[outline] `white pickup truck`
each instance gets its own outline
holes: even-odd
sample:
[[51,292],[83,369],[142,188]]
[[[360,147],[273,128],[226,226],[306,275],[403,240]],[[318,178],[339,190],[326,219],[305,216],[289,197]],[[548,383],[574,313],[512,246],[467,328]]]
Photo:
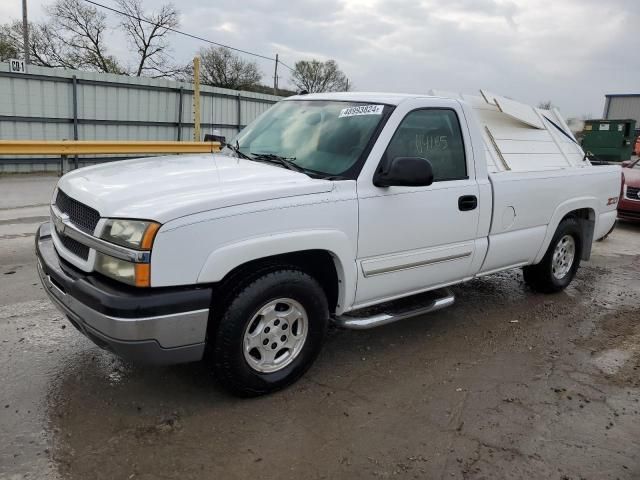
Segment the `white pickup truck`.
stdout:
[[483,91],[481,96],[353,93],[301,95],[282,100],[247,127],[218,154],[156,157],[106,164],[76,170],[60,178],[51,203],[51,221],[41,226],[36,239],[39,275],[51,299],[83,334],[100,346],[132,360],[167,364],[208,359],[217,378],[236,395],[260,395],[283,387],[298,379],[317,357],[330,320],[346,328],[368,328],[442,308],[454,302],[446,287],[506,269],[523,268],[525,282],[536,291],[557,292],[572,282],[581,261],[589,258],[592,242],[607,233],[614,224],[621,181],[620,167],[592,166],[557,111],[538,109]]

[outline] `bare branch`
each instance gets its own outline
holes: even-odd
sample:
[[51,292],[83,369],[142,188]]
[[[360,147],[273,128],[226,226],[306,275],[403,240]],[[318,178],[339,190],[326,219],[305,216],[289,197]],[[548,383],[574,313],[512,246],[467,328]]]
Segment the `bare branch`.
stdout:
[[11,33],[10,25],[2,25],[0,28],[0,61],[4,62],[9,59],[18,57],[20,50],[20,44],[13,41]]
[[[179,77],[184,75],[184,68],[173,63],[169,55],[170,46],[169,36],[179,25],[179,11],[171,4],[163,5],[157,10],[145,15],[141,0],[117,0],[121,11],[129,16],[123,15],[118,26],[123,30],[130,43],[135,63],[131,69],[125,67],[125,63],[110,55],[106,45],[110,31],[105,13],[81,0],[54,0],[54,3],[45,8],[50,18],[41,24],[30,24],[31,39],[30,54],[34,64],[50,67],[92,70],[111,73],[126,73],[138,76],[144,75],[156,78],[163,77]],[[22,49],[22,23],[16,21],[5,25],[0,25],[0,56],[10,58],[18,56]]]
[[132,74],[138,76],[148,73],[156,74],[164,72],[162,76],[169,76],[176,71],[176,67],[170,65],[170,58],[168,54],[169,44],[167,36],[172,32],[168,29],[176,29],[179,25],[179,11],[171,4],[162,5],[159,10],[147,14],[143,12],[142,0],[117,0],[121,10],[129,16],[122,16],[121,25],[129,39],[130,44],[135,49],[138,56],[137,65]]
[[79,66],[104,72],[113,73],[123,73],[122,69],[115,58],[107,53],[104,36],[107,30],[106,15],[95,8],[78,0],[56,0],[56,2],[45,9],[52,18],[50,30],[52,35],[56,37],[57,42],[71,50],[78,59]]
[[[76,51],[66,43],[62,41],[49,24],[45,23],[41,24],[31,23],[29,25],[31,40],[29,45],[31,62],[36,65],[57,68],[64,68],[77,69],[83,67],[83,61]],[[21,21],[16,20],[10,24],[2,26],[2,35],[15,51],[19,51],[22,47],[23,36],[22,32],[23,26]]]

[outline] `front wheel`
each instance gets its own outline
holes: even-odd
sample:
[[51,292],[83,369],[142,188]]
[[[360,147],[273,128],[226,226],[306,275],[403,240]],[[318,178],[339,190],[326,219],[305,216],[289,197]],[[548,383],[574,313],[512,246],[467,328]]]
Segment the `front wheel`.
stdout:
[[222,315],[214,338],[210,340],[213,348],[214,371],[220,382],[233,393],[242,396],[257,396],[280,389],[294,382],[308,370],[320,351],[329,320],[328,304],[324,290],[313,277],[299,270],[285,269],[268,272],[238,289]]
[[574,218],[566,218],[560,223],[544,257],[539,264],[523,267],[524,281],[534,290],[545,293],[552,293],[561,291],[569,285],[579,268],[583,245],[582,240],[582,230],[579,222]]

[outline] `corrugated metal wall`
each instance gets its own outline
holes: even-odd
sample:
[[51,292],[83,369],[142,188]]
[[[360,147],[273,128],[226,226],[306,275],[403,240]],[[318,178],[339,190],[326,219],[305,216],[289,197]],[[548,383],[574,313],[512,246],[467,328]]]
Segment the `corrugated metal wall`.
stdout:
[[[191,140],[193,135],[193,84],[165,80],[29,66],[26,74],[9,73],[9,63],[2,63],[0,67],[0,139],[51,140],[71,139],[88,140]],[[229,139],[242,128],[280,99],[276,96],[201,86],[201,125],[202,135],[217,129]],[[0,155],[0,171],[30,171],[57,168],[56,162],[49,158],[10,158]],[[81,159],[81,163],[100,161],[96,158]]]
[[640,94],[632,94],[630,95],[607,95],[605,102],[605,109],[603,117],[606,119],[632,119],[636,120],[636,128],[640,128]]

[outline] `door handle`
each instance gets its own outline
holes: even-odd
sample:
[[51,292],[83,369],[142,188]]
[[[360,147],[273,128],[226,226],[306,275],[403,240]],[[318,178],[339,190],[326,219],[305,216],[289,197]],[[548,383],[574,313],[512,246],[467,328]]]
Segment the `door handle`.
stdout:
[[460,211],[469,211],[473,210],[477,208],[478,202],[476,195],[465,195],[458,198],[458,207]]

